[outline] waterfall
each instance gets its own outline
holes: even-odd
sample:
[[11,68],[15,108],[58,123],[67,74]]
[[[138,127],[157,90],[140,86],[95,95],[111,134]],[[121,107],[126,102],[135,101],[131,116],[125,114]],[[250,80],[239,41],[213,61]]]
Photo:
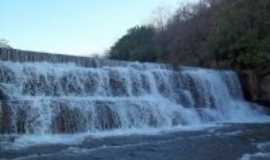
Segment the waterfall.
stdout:
[[99,132],[117,129],[121,129],[170,128],[182,126],[202,125],[212,123],[235,122],[257,121],[265,118],[264,114],[257,110],[255,106],[244,99],[240,83],[236,73],[232,71],[218,71],[206,69],[183,67],[178,70],[173,70],[168,66],[159,64],[137,63],[125,63],[110,65],[106,65],[104,60],[102,65],[97,62],[95,67],[87,67],[69,62],[64,63],[44,62],[22,62],[0,61],[0,132],[4,134],[45,134]]

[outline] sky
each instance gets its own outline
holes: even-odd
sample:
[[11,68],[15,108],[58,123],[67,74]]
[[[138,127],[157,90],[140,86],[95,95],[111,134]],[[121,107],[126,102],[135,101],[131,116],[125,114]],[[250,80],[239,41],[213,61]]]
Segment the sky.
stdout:
[[121,36],[125,34],[128,29],[136,25],[146,24],[150,22],[155,10],[160,7],[168,8],[168,10],[173,11],[178,5],[193,0],[107,0],[0,0],[0,37],[8,40],[10,45],[15,48],[28,50],[77,55],[89,56],[103,53],[111,47]]

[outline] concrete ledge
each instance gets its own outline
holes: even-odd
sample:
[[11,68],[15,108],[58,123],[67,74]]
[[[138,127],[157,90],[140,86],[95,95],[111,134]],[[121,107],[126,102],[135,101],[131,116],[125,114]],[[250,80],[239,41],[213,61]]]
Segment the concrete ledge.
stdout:
[[140,63],[140,65],[136,62],[123,61],[119,60],[114,60],[103,58],[95,58],[79,56],[75,56],[59,54],[54,54],[42,52],[38,52],[21,50],[8,48],[0,48],[0,61],[24,62],[40,62],[61,63],[74,63],[77,65],[84,67],[88,67],[95,68],[107,66],[107,67],[114,66],[132,66],[136,68],[140,68],[142,69],[149,68],[147,67],[151,66],[154,68],[161,68],[172,69],[172,66],[168,64],[152,63]]
[[105,65],[105,64],[109,66],[112,65],[122,65],[127,63],[128,62],[121,61],[117,61],[106,59],[93,58],[80,56],[74,56],[59,54],[53,54],[42,52],[38,52],[21,50],[8,48],[0,48],[0,60],[4,61],[21,62],[41,62],[62,63],[74,63],[81,66],[86,67],[99,67]]

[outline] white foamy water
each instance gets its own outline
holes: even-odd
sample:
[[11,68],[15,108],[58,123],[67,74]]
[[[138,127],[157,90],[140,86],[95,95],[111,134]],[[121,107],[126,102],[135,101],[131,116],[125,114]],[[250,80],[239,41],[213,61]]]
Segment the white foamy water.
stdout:
[[270,142],[261,142],[263,143],[259,143],[255,144],[259,151],[259,152],[252,154],[245,154],[239,159],[242,160],[256,160],[260,159],[258,160],[264,159],[262,160],[270,159]]
[[259,153],[251,154],[246,154],[241,157],[240,160],[253,160],[264,159],[262,160],[270,159],[270,153],[265,153],[257,152]]
[[124,135],[140,133],[146,134],[175,129],[190,129],[227,122],[245,123],[256,122],[266,122],[270,119],[254,105],[244,100],[240,83],[236,73],[231,71],[219,71],[195,68],[184,68],[177,70],[173,70],[163,65],[132,63],[124,65],[94,68],[84,68],[71,63],[64,64],[44,63],[17,63],[0,61],[0,91],[6,95],[1,105],[3,124],[0,129],[3,134],[24,134],[15,142],[19,147],[30,144],[57,143],[78,143],[87,135],[95,136]]

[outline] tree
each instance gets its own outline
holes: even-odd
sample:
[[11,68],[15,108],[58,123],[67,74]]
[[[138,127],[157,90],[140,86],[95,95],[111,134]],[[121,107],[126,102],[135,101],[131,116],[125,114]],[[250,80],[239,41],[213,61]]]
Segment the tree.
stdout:
[[152,18],[151,23],[156,30],[160,31],[160,32],[165,30],[168,20],[171,16],[171,8],[169,6],[165,7],[164,6],[160,6],[158,7],[154,10],[152,14],[153,14],[151,18]]
[[269,67],[270,61],[270,34],[269,30],[270,26],[270,0],[202,0],[199,3],[180,6],[173,16],[172,16],[165,22],[162,8],[158,10],[157,18],[154,22],[154,27],[144,26],[131,28],[128,33],[121,38],[111,49],[109,53],[111,58],[127,60],[166,62],[178,65],[191,65],[209,67],[220,67],[244,69],[262,66]]
[[118,40],[115,44],[110,50],[108,54],[109,58],[116,59],[124,60],[143,61],[148,61],[152,62],[157,60],[159,52],[156,44],[155,43],[155,30],[153,27],[149,26],[137,26],[130,29],[129,29],[128,33]]
[[270,0],[239,0],[232,3],[227,3],[222,10],[218,13],[217,18],[217,26],[215,30],[209,37],[209,43],[211,50],[212,54],[216,54],[216,56],[219,61],[224,60],[228,60],[233,67],[242,68],[252,68],[266,63],[270,60],[268,59],[270,52],[270,34],[269,30],[270,26]]
[[209,34],[212,29],[213,24],[211,10],[208,3],[202,1],[201,3],[195,4],[190,4],[184,5],[179,7],[175,14],[169,20],[165,30],[158,35],[159,46],[162,46],[162,57],[167,59],[168,62],[176,64],[189,65],[200,65],[205,59],[208,55],[208,50],[206,40]]
[[9,45],[7,40],[5,39],[0,39],[0,48],[11,48],[11,46]]

